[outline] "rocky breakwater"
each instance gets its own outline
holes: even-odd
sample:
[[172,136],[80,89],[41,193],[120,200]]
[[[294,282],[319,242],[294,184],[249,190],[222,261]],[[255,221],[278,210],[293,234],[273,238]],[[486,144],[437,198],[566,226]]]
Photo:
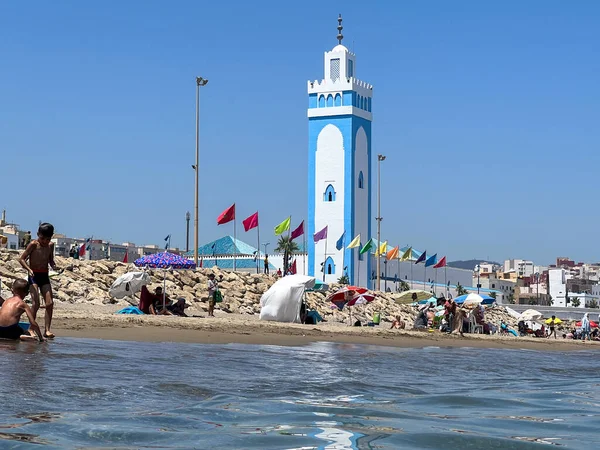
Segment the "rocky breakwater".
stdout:
[[[260,297],[276,281],[275,277],[262,274],[238,273],[223,271],[215,267],[192,270],[149,270],[152,282],[148,287],[150,290],[163,285],[163,276],[167,294],[171,299],[184,298],[190,306],[188,311],[190,315],[202,314],[208,309],[208,297],[207,286],[209,273],[214,273],[218,279],[222,278],[219,284],[224,297],[223,302],[216,305],[217,311],[247,315],[256,315],[260,313]],[[65,269],[61,273],[51,277],[55,300],[60,311],[60,303],[99,305],[114,305],[115,308],[139,304],[139,294],[119,300],[109,296],[109,288],[117,278],[127,272],[140,270],[132,265],[110,261],[91,261],[68,259],[58,257],[56,261],[59,268]],[[375,312],[380,313],[383,322],[389,322],[396,316],[400,316],[406,323],[411,329],[417,310],[409,305],[399,305],[393,300],[398,294],[379,292],[375,301],[367,305],[361,305],[339,311],[331,308],[331,304],[326,301],[327,295],[342,286],[332,285],[329,292],[307,292],[306,297],[308,307],[316,310],[328,321],[348,324],[358,319],[363,323],[371,321]],[[8,290],[16,278],[26,278],[26,273],[18,263],[19,252],[2,250],[0,254],[0,278],[3,283],[3,297],[9,296]],[[503,308],[499,307],[489,311],[486,319],[497,323],[501,320],[514,325],[516,321],[509,316]]]

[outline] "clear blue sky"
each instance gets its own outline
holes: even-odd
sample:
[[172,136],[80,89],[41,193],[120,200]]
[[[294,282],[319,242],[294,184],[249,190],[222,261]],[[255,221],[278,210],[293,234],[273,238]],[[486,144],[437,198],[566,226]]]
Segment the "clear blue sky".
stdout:
[[[323,52],[336,45],[336,15],[343,13],[345,42],[357,55],[357,77],[374,85],[373,152],[388,155],[382,169],[383,205],[383,237],[392,243],[407,244],[454,259],[476,258],[530,258],[544,264],[561,254],[580,260],[598,260],[598,194],[600,91],[600,2],[543,0],[493,2],[440,0],[404,2],[283,2],[45,1],[0,3],[0,207],[8,209],[8,219],[34,231],[39,220],[54,222],[58,231],[70,235],[159,244],[171,232],[174,245],[185,246],[185,211],[194,209],[195,75],[210,79],[201,98],[201,243],[233,232],[231,225],[216,226],[216,215],[235,201],[240,219],[259,209],[263,241],[276,242],[272,228],[291,213],[295,225],[307,216],[307,80],[322,79]],[[240,223],[238,236],[255,246],[256,233],[244,234]]]

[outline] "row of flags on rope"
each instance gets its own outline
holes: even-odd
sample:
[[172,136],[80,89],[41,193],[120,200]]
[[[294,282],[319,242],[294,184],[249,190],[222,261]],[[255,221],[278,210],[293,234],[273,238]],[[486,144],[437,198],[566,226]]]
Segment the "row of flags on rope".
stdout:
[[[427,251],[425,251],[419,255],[411,246],[402,250],[402,255],[399,246],[394,247],[388,251],[388,241],[379,244],[375,252],[375,256],[384,256],[388,260],[412,261],[416,264],[424,263],[425,267],[441,268],[446,267],[447,261],[445,256],[438,260],[437,253],[427,258]],[[361,240],[361,236],[359,233],[348,245],[345,249],[350,249],[359,248],[359,254],[367,253],[377,246],[377,242],[371,238],[363,245]],[[235,220],[235,203],[217,217],[217,224],[221,225]],[[254,228],[258,227],[258,211],[242,221],[242,223],[246,232]],[[273,228],[276,236],[280,235],[287,231],[289,232],[291,227],[291,216],[290,216]],[[295,229],[290,232],[290,240],[293,240],[305,234],[304,225],[303,220]],[[328,226],[313,234],[313,242],[317,243],[322,240],[327,239],[328,233]],[[346,233],[345,230],[336,243],[336,249],[341,250],[345,247]]]

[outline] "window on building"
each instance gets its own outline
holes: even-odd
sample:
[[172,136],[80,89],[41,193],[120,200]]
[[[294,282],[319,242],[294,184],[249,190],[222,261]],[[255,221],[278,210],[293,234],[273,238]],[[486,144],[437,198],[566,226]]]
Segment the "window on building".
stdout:
[[332,185],[330,184],[329,184],[326,189],[324,195],[324,201],[327,202],[331,202],[335,201],[335,196],[336,194],[334,189]]
[[353,60],[349,59],[348,60],[348,73],[347,77],[352,77],[354,76],[353,71]]
[[367,109],[370,113],[371,111],[371,97],[368,98],[368,104]]
[[341,59],[337,58],[335,59],[331,59],[330,62],[330,77],[332,81],[337,81],[340,77],[340,60]]
[[327,102],[326,100],[327,107],[332,107],[333,105],[333,97],[330,93],[327,97]]
[[495,287],[495,284],[492,284],[492,289],[496,288]]
[[335,95],[334,102],[334,106],[342,106],[342,98],[340,94],[339,93]]
[[333,259],[330,257],[329,256],[326,260],[325,265],[325,272],[327,275],[331,275],[335,274],[335,265]]
[[364,184],[363,173],[362,171],[359,172],[358,181],[358,188],[362,189],[364,188]]
[[325,102],[325,97],[324,95],[320,95],[319,97],[318,106],[320,108],[325,107],[326,103]]

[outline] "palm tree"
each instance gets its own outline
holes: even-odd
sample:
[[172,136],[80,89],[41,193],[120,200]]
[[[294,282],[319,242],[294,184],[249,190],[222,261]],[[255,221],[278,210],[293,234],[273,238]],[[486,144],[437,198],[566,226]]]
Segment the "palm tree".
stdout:
[[405,281],[404,280],[400,280],[399,285],[399,292],[401,292],[408,291],[410,288],[409,284]]
[[300,250],[298,246],[295,242],[291,240],[289,236],[280,236],[275,251],[283,254],[284,256],[283,260],[284,268],[284,273],[285,275],[288,271],[290,260],[292,255]]
[[466,289],[459,283],[457,283],[456,288],[457,296],[459,296],[464,295],[468,293]]

